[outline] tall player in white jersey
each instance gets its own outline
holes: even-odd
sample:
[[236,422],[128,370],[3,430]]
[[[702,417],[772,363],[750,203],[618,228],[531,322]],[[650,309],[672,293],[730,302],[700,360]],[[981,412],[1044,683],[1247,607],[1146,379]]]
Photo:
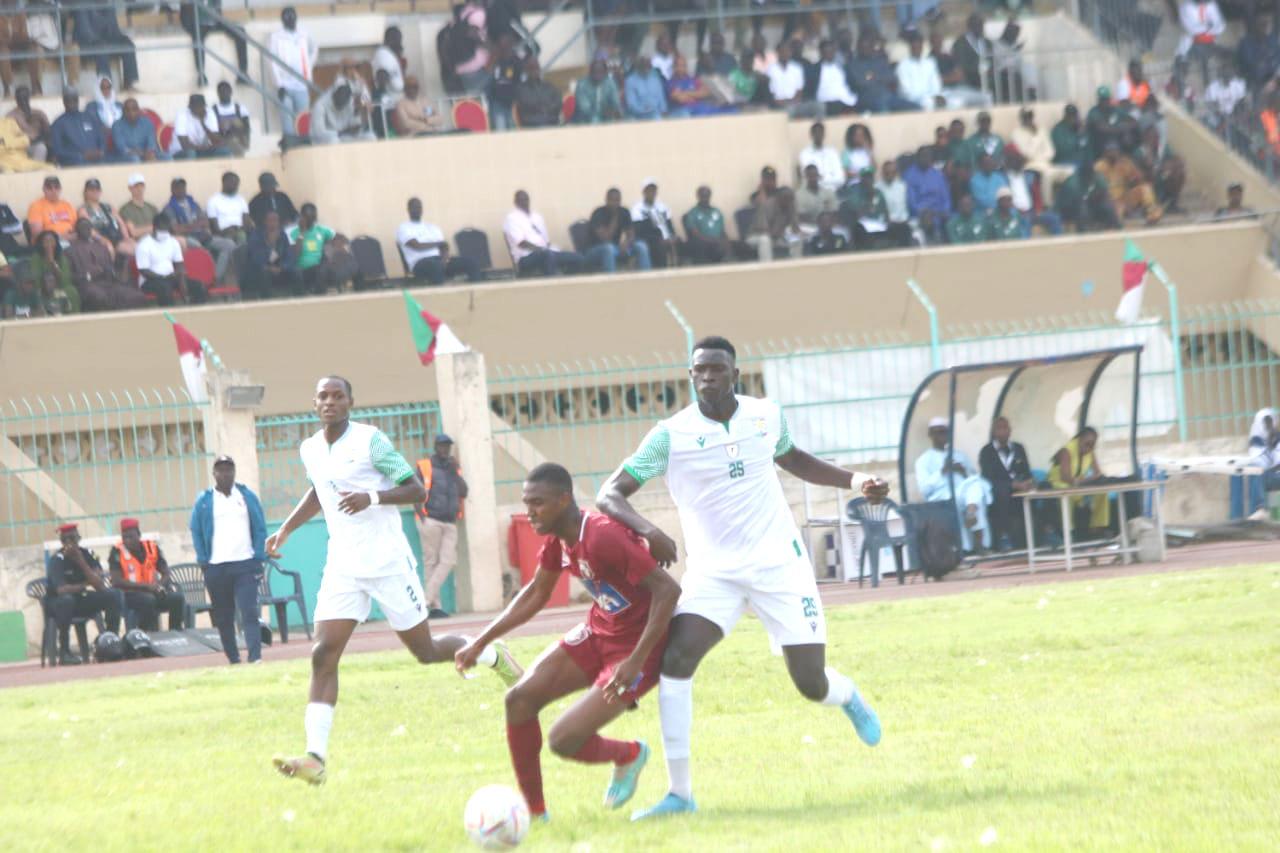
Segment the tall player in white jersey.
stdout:
[[[353,400],[350,382],[340,377],[327,375],[318,381],[313,404],[323,428],[301,444],[300,452],[311,486],[282,526],[265,542],[268,555],[277,557],[291,533],[322,510],[329,534],[328,551],[314,613],[315,631],[309,701],[305,712],[306,754],[292,758],[277,757],[272,760],[280,773],[317,785],[324,783],[328,741],[338,693],[338,664],[354,628],[368,617],[373,600],[378,602],[388,622],[418,661],[424,664],[452,661],[456,652],[470,640],[462,635],[432,638],[415,556],[403,533],[398,505],[420,506],[426,499],[426,490],[412,468],[377,427],[348,420]],[[502,643],[493,643],[480,654],[479,662],[489,666],[511,687],[523,673]]]
[[675,541],[633,509],[628,499],[648,480],[664,475],[678,512],[686,543],[687,564],[675,617],[671,622],[659,685],[659,710],[671,790],[654,807],[632,814],[632,820],[695,811],[689,762],[692,719],[692,678],[701,659],[728,633],[749,604],[783,653],[792,681],[804,698],[843,709],[863,741],[872,747],[880,740],[880,722],[850,679],[825,664],[826,626],[812,566],[774,465],[807,482],[850,490],[856,482],[871,501],[887,496],[887,483],[825,462],[794,446],[781,408],[771,400],[735,395],[739,374],[733,345],[721,336],[699,340],[692,353],[690,370],[697,402],[655,427],[600,491],[598,508],[647,539],[652,555],[665,567],[677,559]]

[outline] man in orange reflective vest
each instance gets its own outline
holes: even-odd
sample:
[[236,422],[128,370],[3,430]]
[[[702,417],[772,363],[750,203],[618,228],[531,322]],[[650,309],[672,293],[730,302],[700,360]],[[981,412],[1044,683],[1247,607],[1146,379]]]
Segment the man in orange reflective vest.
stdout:
[[137,614],[139,627],[145,630],[159,630],[159,614],[166,611],[169,615],[169,630],[182,630],[186,602],[182,593],[171,581],[169,569],[157,542],[142,539],[138,519],[126,518],[120,521],[121,539],[110,551],[108,562],[113,588],[123,591],[126,609]]
[[441,608],[440,589],[457,563],[457,522],[462,516],[462,502],[467,495],[467,485],[460,472],[460,466],[452,456],[453,442],[448,435],[441,433],[435,437],[433,454],[429,458],[418,460],[417,467],[428,494],[427,500],[415,512],[422,552],[423,564],[424,594],[429,606],[429,617],[440,618],[450,615]]

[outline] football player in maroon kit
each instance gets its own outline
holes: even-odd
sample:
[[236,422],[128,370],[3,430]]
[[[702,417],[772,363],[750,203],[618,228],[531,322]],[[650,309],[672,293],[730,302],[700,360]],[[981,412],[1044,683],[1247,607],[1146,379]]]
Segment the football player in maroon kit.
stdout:
[[614,771],[604,799],[606,808],[619,808],[631,798],[650,751],[644,742],[607,739],[597,733],[657,684],[668,626],[681,590],[677,582],[654,560],[645,541],[625,526],[600,513],[579,509],[574,498],[571,474],[561,465],[546,463],[533,468],[523,486],[523,499],[532,527],[546,537],[535,576],[482,633],[455,654],[458,671],[471,668],[488,645],[529,620],[547,604],[563,571],[578,577],[594,599],[586,620],[548,648],[506,694],[507,738],[518,783],[534,819],[547,820],[540,765],[542,736],[538,715],[542,708],[562,697],[586,688],[587,692],[553,724],[548,734],[549,749],[562,757],[589,764],[613,763]]

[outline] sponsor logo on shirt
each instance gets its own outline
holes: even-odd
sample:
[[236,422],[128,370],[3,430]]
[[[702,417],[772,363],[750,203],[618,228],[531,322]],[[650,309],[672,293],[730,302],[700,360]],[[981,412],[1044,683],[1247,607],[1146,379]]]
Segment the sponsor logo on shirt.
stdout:
[[582,579],[583,584],[599,608],[607,614],[614,615],[627,609],[631,606],[631,602],[619,592],[609,583],[589,578],[584,575]]
[[705,445],[706,437],[701,435],[697,437],[696,441],[699,447],[701,448]]

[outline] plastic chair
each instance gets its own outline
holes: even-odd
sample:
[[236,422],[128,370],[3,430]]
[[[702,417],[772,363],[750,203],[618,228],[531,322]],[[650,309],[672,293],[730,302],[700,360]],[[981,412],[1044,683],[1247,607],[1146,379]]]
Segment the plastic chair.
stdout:
[[207,598],[203,572],[197,563],[184,563],[170,566],[170,574],[179,590],[183,593],[186,603],[184,618],[184,625],[188,628],[194,628],[196,616],[200,613],[211,611],[212,607]]
[[482,103],[474,99],[464,99],[454,103],[452,113],[455,128],[477,133],[489,131],[489,126],[488,116]]
[[168,152],[174,136],[175,130],[173,124],[166,124],[159,129],[158,139],[161,152]]
[[[307,609],[300,573],[284,569],[273,560],[267,560],[264,564],[264,570],[259,589],[259,605],[271,605],[274,609],[282,643],[288,643],[288,630],[287,607],[290,602],[295,602],[302,616],[303,626],[308,640],[312,639],[311,624]],[[290,577],[293,585],[293,593],[286,595],[274,595],[271,588],[270,577],[272,571]]]
[[562,118],[564,125],[571,122],[576,112],[576,96],[572,93],[566,93],[562,100]]
[[157,135],[157,142],[159,142],[159,133],[164,125],[164,121],[158,113],[151,109],[141,109],[141,114],[149,120],[153,126]]
[[588,250],[589,246],[590,230],[589,223],[585,220],[581,219],[570,224],[569,231],[572,244],[576,253],[583,254]]
[[350,250],[357,266],[359,279],[363,286],[385,283],[389,278],[385,265],[380,242],[375,238],[366,235],[358,237],[350,242]]
[[459,256],[470,258],[475,262],[483,277],[487,279],[504,278],[511,278],[514,274],[514,270],[494,270],[487,236],[483,231],[473,228],[465,228],[458,231],[454,236],[454,244]]
[[746,241],[750,235],[756,212],[754,207],[744,207],[735,211],[734,216],[734,220],[741,240]]
[[[46,601],[47,581],[43,578],[38,578],[27,583],[25,590],[28,597],[39,602],[43,619],[41,649],[41,667],[45,668],[47,659],[49,666],[57,666],[59,659],[57,644],[57,626]],[[88,641],[86,624],[92,619],[97,625],[99,633],[104,632],[104,627],[98,617],[94,616],[77,616],[72,618],[72,626],[75,630],[82,658],[86,660],[90,659],[90,647]]]
[[[872,504],[865,498],[860,497],[850,501],[846,507],[846,514],[849,520],[861,524],[863,540],[859,558],[858,584],[862,587],[864,575],[864,564],[869,557],[871,568],[872,588],[878,587],[880,582],[879,559],[881,549],[889,545],[893,548],[899,585],[905,583],[905,577],[902,550],[911,539],[911,529],[906,515],[898,512],[897,504],[887,498],[877,504]],[[887,524],[890,512],[896,513],[903,519],[904,535],[894,536],[889,533]]]
[[299,113],[295,121],[295,129],[298,136],[308,138],[311,124],[311,114],[309,110]]

